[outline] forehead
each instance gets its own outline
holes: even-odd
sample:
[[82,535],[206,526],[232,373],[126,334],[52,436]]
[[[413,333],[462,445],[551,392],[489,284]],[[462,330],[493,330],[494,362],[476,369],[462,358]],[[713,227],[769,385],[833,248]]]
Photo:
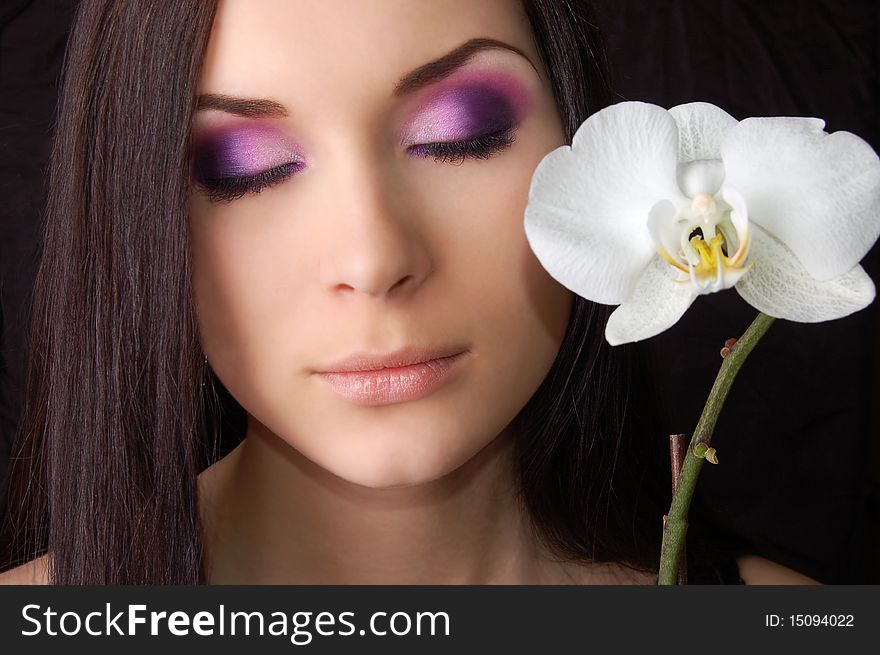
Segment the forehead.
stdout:
[[493,38],[521,49],[536,65],[538,60],[527,19],[519,0],[258,0],[220,0],[199,82],[199,93],[218,93],[248,97],[269,97],[302,111],[333,112],[349,105],[362,106],[390,99],[392,89],[400,77],[415,68],[441,56],[472,38]]

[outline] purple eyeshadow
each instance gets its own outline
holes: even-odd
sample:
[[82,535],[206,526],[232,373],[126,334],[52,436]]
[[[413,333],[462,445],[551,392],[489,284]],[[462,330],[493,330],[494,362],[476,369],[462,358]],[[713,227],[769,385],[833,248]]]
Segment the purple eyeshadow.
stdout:
[[[460,142],[493,135],[514,129],[525,116],[530,102],[530,96],[523,84],[512,75],[498,70],[476,69],[455,74],[435,88],[428,99],[423,102],[404,131],[403,142],[409,147],[440,142]],[[195,133],[192,145],[192,174],[197,183],[206,184],[227,178],[252,177],[286,165],[294,173],[306,165],[300,148],[282,131],[273,126],[249,122],[237,122],[233,124],[214,125]]]
[[526,100],[525,93],[516,82],[504,76],[483,73],[448,85],[433,96],[419,109],[415,118],[405,131],[404,140],[410,144],[416,144],[465,140],[512,128],[520,121],[525,112]]
[[251,176],[285,164],[296,163],[295,167],[300,166],[302,159],[296,147],[276,129],[258,126],[237,126],[215,129],[199,135],[193,142],[193,175],[200,182],[229,177]]

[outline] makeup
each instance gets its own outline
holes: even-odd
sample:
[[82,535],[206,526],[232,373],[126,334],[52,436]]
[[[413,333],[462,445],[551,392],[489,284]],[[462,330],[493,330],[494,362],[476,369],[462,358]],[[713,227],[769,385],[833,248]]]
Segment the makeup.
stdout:
[[432,393],[447,381],[467,353],[460,353],[456,355],[435,359],[410,365],[369,370],[321,373],[317,375],[325,381],[334,392],[345,399],[360,405],[374,406],[398,403],[422,398]]
[[213,181],[229,178],[251,176],[285,165],[292,165],[294,171],[304,167],[304,158],[298,147],[281,131],[273,127],[246,122],[237,122],[233,124],[208,128],[197,134],[193,144],[193,178],[202,185],[209,185]]
[[414,112],[414,117],[403,131],[402,138],[403,144],[415,146],[436,142],[462,141],[512,130],[525,116],[529,103],[529,95],[523,84],[510,73],[493,69],[468,69],[452,76],[432,89],[430,93]]
[[[485,159],[513,145],[516,129],[527,113],[531,100],[526,85],[510,72],[495,68],[472,67],[458,72],[429,88],[402,133],[402,144],[410,155],[456,164],[468,159]],[[284,132],[273,125],[251,119],[243,121],[209,123],[196,132],[193,141],[192,178],[213,201],[228,202],[284,182],[307,165],[302,151]]]

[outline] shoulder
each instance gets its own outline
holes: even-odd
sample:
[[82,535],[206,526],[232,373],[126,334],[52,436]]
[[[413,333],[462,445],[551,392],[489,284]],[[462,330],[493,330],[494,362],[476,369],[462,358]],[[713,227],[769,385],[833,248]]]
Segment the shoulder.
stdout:
[[49,584],[48,579],[47,555],[44,555],[24,564],[4,572],[0,573],[0,585],[45,585]]
[[755,554],[746,554],[736,557],[741,578],[746,585],[820,585],[821,583],[809,577],[790,568]]

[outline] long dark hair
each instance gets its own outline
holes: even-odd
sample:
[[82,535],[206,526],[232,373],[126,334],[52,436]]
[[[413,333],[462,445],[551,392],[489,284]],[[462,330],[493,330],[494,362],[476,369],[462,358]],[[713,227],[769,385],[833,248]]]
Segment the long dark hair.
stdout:
[[[195,584],[204,580],[196,482],[207,447],[211,408],[205,397],[205,379],[190,290],[190,265],[187,241],[188,143],[200,64],[213,21],[215,2],[170,3],[159,0],[82,0],[69,44],[53,151],[42,260],[35,287],[26,400],[6,495],[6,565],[14,564],[50,551],[50,580],[59,584]],[[565,559],[611,561],[656,571],[660,550],[661,517],[669,502],[668,465],[662,440],[653,432],[652,407],[637,346],[609,347],[602,334],[610,309],[574,296],[569,327],[553,368],[516,420],[519,496],[541,538]],[[601,41],[587,0],[523,0],[568,138],[589,115],[612,101]]]

